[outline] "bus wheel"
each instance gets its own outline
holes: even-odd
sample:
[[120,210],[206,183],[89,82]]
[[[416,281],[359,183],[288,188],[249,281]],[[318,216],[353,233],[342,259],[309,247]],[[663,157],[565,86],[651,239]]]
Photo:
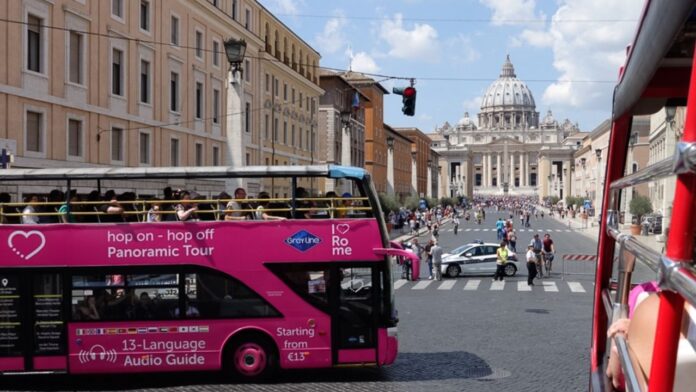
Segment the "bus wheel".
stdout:
[[268,342],[265,338],[247,335],[235,340],[230,346],[226,360],[227,367],[234,371],[237,375],[246,380],[255,380],[266,379],[275,373],[277,366],[277,356],[272,344]]

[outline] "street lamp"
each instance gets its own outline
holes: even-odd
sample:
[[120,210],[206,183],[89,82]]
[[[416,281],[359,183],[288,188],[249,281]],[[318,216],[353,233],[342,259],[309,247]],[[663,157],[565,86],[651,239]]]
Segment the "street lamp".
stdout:
[[238,71],[242,72],[241,64],[244,59],[247,44],[244,39],[229,38],[224,43],[225,52],[231,67],[234,72]]
[[386,139],[386,141],[387,145],[390,150],[393,150],[394,146],[394,137],[390,136],[389,135]]

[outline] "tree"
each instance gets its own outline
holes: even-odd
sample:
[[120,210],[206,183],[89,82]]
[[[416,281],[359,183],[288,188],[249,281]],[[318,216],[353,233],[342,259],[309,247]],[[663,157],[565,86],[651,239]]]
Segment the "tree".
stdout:
[[400,207],[399,203],[396,201],[394,197],[388,195],[383,193],[379,193],[378,195],[381,206],[384,213],[387,214],[391,211],[397,212]]
[[645,215],[653,212],[652,202],[649,197],[642,195],[638,194],[632,197],[629,207],[629,210],[631,214],[637,218],[637,223],[640,224],[641,218]]

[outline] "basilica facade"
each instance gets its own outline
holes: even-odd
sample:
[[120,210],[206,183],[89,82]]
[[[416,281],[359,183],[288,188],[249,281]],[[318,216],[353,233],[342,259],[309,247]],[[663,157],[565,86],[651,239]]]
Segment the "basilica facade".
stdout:
[[499,78],[490,85],[482,98],[481,110],[477,117],[477,123],[470,118],[468,113],[454,126],[447,122],[428,135],[432,141],[432,147],[440,156],[439,168],[442,178],[440,193],[451,196],[496,195],[535,195],[541,198],[553,195],[563,198],[573,194],[570,178],[574,169],[573,156],[584,135],[580,133],[577,125],[567,120],[560,122],[556,120],[550,110],[542,118],[537,110],[532,93],[524,82],[517,79],[513,65],[508,56],[503,65]]

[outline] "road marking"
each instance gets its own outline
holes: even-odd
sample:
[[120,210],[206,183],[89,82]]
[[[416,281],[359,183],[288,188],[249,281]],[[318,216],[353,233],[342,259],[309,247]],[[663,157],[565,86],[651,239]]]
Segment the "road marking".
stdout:
[[477,232],[481,230],[482,229],[477,229],[479,228],[473,230],[476,231],[477,231]]
[[438,290],[451,290],[454,285],[455,285],[457,281],[455,280],[446,280],[448,281],[444,281],[438,288]]
[[431,280],[420,280],[416,285],[412,287],[412,290],[422,290],[428,287],[433,281]]
[[490,288],[491,291],[501,291],[504,289],[505,283],[504,281],[493,281]]
[[517,288],[518,291],[532,291],[532,287],[527,284],[527,282],[523,281],[518,281]]
[[570,229],[566,229],[565,232],[571,232],[571,230]]
[[544,291],[549,292],[557,292],[559,291],[557,286],[555,282],[551,282],[546,281],[542,282],[544,287]]
[[394,284],[394,290],[396,290],[403,286],[403,285],[407,283],[407,280],[403,279],[398,279]]
[[562,230],[560,229],[556,229],[556,232],[562,232]]
[[580,282],[567,282],[568,285],[571,292],[576,293],[584,293],[586,292],[584,288],[582,286]]
[[469,291],[473,291],[477,290],[479,286],[481,281],[479,280],[468,280],[464,287],[464,290]]
[[467,229],[464,230],[468,232],[472,230],[471,228],[467,228]]
[[[541,232],[540,233],[544,231],[540,229],[538,229],[537,232]],[[531,231],[533,231],[532,229]]]

